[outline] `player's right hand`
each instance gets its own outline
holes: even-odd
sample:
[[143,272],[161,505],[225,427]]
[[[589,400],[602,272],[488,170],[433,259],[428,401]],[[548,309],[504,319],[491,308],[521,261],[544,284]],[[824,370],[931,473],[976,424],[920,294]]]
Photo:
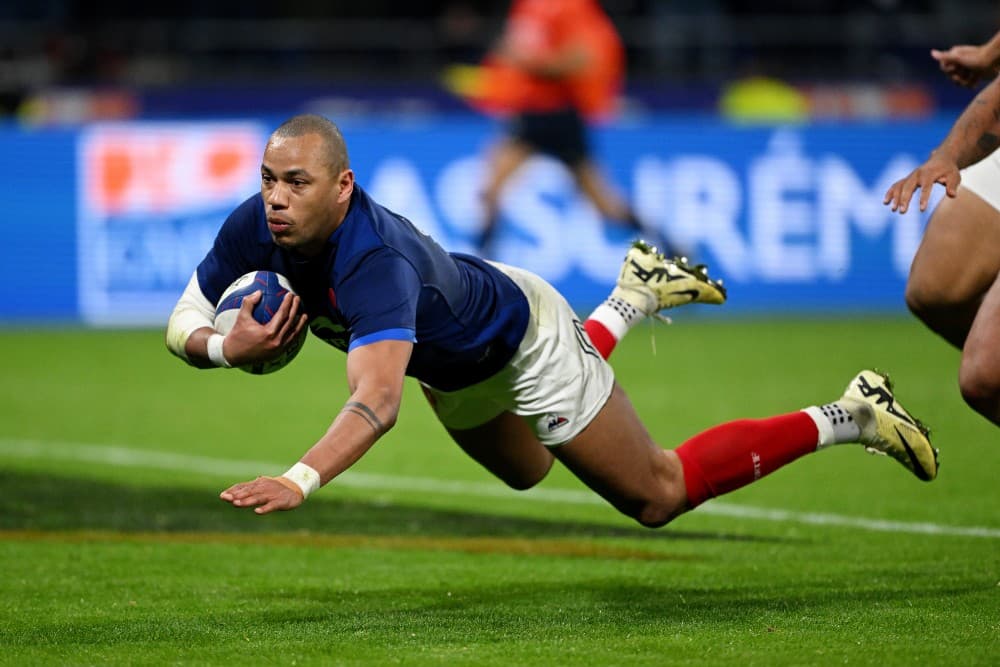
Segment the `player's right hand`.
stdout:
[[301,298],[291,293],[285,295],[279,308],[267,324],[260,324],[253,318],[253,310],[262,297],[262,293],[258,290],[244,298],[232,329],[225,337],[223,353],[231,365],[238,366],[271,360],[279,356],[287,346],[293,343],[302,332],[308,321],[308,316],[301,309]]

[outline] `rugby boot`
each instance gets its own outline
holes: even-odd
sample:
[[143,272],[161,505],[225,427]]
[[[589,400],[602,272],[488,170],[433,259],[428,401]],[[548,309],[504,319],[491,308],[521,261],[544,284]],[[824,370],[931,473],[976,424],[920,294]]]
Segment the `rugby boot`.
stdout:
[[693,303],[721,304],[725,302],[727,294],[722,280],[713,280],[708,277],[706,265],[691,266],[685,257],[667,258],[653,246],[643,241],[634,241],[627,253],[615,287],[611,296],[621,298],[648,316],[653,315],[662,310]]
[[931,481],[938,475],[938,450],[931,446],[928,428],[909,413],[896,399],[890,379],[886,374],[871,370],[863,370],[849,383],[840,402],[851,413],[861,430],[860,441],[870,453],[891,456],[923,481]]

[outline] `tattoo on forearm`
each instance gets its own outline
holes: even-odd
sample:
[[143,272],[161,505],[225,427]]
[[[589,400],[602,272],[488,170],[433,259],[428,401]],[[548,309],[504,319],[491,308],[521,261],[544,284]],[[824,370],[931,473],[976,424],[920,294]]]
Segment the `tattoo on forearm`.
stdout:
[[976,162],[1000,147],[1000,137],[995,130],[1000,118],[1000,101],[997,97],[997,92],[992,85],[979,93],[953,127],[954,136],[960,138],[960,148],[956,155],[959,167],[965,167]]
[[381,433],[384,429],[384,424],[379,420],[374,411],[362,403],[354,401],[351,401],[346,403],[342,412],[349,412],[358,415],[368,423],[375,433]]
[[977,146],[984,156],[993,152],[1000,144],[1000,136],[987,132],[980,136],[976,143]]

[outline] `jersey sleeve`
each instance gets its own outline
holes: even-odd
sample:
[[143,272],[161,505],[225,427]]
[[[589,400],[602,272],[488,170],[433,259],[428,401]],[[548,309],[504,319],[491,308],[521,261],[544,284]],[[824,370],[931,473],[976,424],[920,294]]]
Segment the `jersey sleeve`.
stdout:
[[254,208],[257,202],[257,197],[251,197],[231,213],[221,227],[214,241],[213,245],[197,268],[198,283],[205,297],[213,304],[217,303],[222,294],[236,278],[254,269],[252,259],[252,249],[255,243]]
[[364,255],[337,287],[337,297],[340,310],[348,320],[352,334],[348,349],[384,340],[403,340],[416,343],[416,311],[421,288],[421,279],[412,264],[396,251],[383,247]]

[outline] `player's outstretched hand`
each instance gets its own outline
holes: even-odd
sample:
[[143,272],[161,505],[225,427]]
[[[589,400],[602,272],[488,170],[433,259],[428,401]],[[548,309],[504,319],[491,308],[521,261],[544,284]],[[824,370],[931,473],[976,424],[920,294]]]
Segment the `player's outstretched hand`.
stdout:
[[253,481],[236,484],[225,490],[219,495],[222,500],[230,503],[236,507],[254,508],[255,514],[265,514],[278,510],[291,510],[301,505],[304,500],[302,492],[293,482],[282,477],[259,477]]
[[954,160],[935,152],[924,164],[918,167],[907,176],[894,183],[887,191],[883,203],[890,206],[892,211],[897,211],[902,214],[907,212],[911,198],[917,190],[921,190],[919,201],[919,211],[925,211],[928,204],[933,183],[941,183],[945,188],[946,194],[950,197],[955,197],[960,180],[959,168]]
[[232,329],[226,336],[224,347],[224,354],[229,363],[235,366],[270,360],[280,355],[288,345],[296,341],[308,322],[308,317],[301,309],[301,300],[299,296],[290,293],[285,296],[280,306],[267,324],[261,325],[253,318],[253,310],[263,297],[261,291],[256,291],[244,298]]

